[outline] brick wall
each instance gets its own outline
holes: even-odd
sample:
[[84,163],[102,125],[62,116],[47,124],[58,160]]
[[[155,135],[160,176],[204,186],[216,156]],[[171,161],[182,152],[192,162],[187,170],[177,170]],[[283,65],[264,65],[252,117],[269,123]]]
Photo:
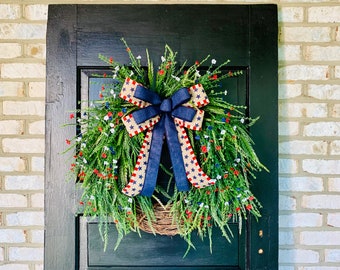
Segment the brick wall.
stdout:
[[[274,1],[241,0],[237,1],[212,1],[208,3],[277,3],[279,8],[279,115],[280,217],[280,270],[331,270],[340,269],[340,197],[340,31],[340,2],[336,0],[332,1],[312,0],[288,0]],[[44,131],[45,61],[45,40],[48,3],[115,3],[115,1],[65,0],[60,1],[36,0],[0,0],[0,199],[0,270],[42,270],[43,252]],[[159,3],[204,3],[199,1],[168,1],[164,0]]]

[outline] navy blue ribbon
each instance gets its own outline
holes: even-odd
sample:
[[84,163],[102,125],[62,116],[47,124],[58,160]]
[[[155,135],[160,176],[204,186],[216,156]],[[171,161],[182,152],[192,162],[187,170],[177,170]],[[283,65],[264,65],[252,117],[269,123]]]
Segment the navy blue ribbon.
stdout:
[[158,123],[154,127],[152,133],[152,138],[150,148],[149,158],[146,170],[144,185],[140,194],[146,196],[150,196],[152,195],[156,185],[158,172],[159,168],[164,134],[167,141],[169,151],[173,169],[176,185],[179,191],[189,191],[189,185],[187,180],[185,168],[181,151],[181,146],[178,137],[178,133],[173,118],[175,117],[185,121],[192,121],[197,111],[194,108],[182,106],[182,105],[190,100],[191,96],[187,88],[182,88],[178,90],[169,98],[161,99],[158,94],[140,85],[138,85],[135,90],[134,97],[152,104],[149,106],[138,110],[132,113],[133,117],[137,124],[142,123],[155,116],[160,115],[161,117]]

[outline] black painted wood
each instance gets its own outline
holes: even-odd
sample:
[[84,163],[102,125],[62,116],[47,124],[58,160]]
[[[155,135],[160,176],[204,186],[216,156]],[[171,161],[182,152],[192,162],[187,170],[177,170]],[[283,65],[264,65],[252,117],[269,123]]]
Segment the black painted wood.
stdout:
[[[135,54],[145,55],[145,48],[148,48],[153,60],[157,63],[166,43],[179,53],[179,62],[201,59],[210,53],[220,62],[227,57],[232,60],[231,65],[244,67],[246,75],[249,80],[245,83],[250,89],[249,93],[237,94],[232,102],[249,105],[249,112],[251,116],[261,115],[261,120],[251,129],[260,158],[270,168],[271,174],[261,173],[254,182],[252,188],[263,204],[263,217],[257,222],[251,219],[246,223],[247,230],[238,240],[238,247],[225,245],[225,255],[232,257],[229,262],[223,261],[222,265],[215,264],[208,259],[204,262],[197,260],[203,253],[198,251],[192,259],[203,264],[194,266],[190,269],[277,269],[277,219],[277,74],[277,12],[276,5],[82,5],[50,5],[48,27],[46,131],[46,210],[45,269],[79,269],[78,248],[85,249],[85,263],[93,264],[87,268],[81,260],[83,269],[131,269],[131,266],[121,265],[112,266],[115,262],[110,260],[110,254],[104,255],[93,225],[80,226],[75,216],[75,189],[73,183],[65,181],[65,175],[69,168],[64,155],[58,155],[64,148],[64,139],[73,136],[76,130],[60,128],[68,115],[67,111],[76,108],[77,87],[76,80],[78,73],[79,81],[83,70],[105,66],[98,58],[98,52],[107,55],[122,63],[128,63],[128,58],[120,38],[124,37],[132,48]],[[136,269],[151,269],[129,256]],[[87,244],[77,246],[79,233],[84,234]],[[164,269],[181,269],[179,263],[174,266],[168,264]],[[160,251],[157,257],[167,260],[165,253]],[[263,238],[258,236],[258,230],[263,230]],[[261,255],[257,254],[260,247],[265,252]],[[153,238],[147,240],[150,246]],[[86,251],[88,245],[90,250]]]

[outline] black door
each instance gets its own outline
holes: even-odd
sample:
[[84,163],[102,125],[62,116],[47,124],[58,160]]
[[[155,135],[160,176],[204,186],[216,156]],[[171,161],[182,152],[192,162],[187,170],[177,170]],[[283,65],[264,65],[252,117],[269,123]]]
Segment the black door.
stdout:
[[[46,131],[46,204],[45,269],[231,269],[277,269],[278,260],[277,163],[277,13],[275,5],[121,5],[50,5],[48,27]],[[252,184],[252,189],[263,205],[262,216],[258,222],[250,218],[243,226],[243,234],[237,235],[238,224],[230,224],[235,236],[230,244],[215,233],[213,254],[209,253],[208,242],[197,241],[197,250],[190,252],[186,258],[181,258],[187,246],[184,241],[176,237],[158,236],[143,234],[141,240],[138,235],[131,234],[126,238],[117,251],[113,252],[115,233],[111,233],[108,250],[104,252],[95,222],[88,222],[80,216],[75,216],[77,205],[77,190],[73,181],[66,182],[69,166],[65,156],[60,154],[65,148],[64,140],[77,133],[73,127],[60,128],[67,120],[68,113],[76,108],[78,99],[89,98],[96,89],[91,82],[93,73],[103,72],[106,67],[98,58],[99,53],[113,57],[120,63],[129,63],[123,44],[119,41],[121,37],[125,38],[136,54],[144,54],[147,47],[155,63],[159,62],[166,43],[178,52],[178,61],[183,63],[186,59],[191,63],[210,54],[219,62],[228,58],[232,60],[231,65],[233,69],[243,70],[244,75],[225,84],[230,102],[249,106],[248,112],[251,117],[261,116],[260,119],[250,131],[256,143],[256,150],[261,160],[269,169],[271,173],[262,172]]]

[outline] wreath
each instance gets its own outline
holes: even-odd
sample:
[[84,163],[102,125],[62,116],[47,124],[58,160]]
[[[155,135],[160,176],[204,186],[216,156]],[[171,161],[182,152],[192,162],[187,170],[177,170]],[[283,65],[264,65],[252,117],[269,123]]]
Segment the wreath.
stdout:
[[[253,142],[247,130],[258,120],[246,116],[245,107],[228,103],[225,99],[226,91],[221,88],[221,82],[228,78],[242,75],[241,71],[228,71],[229,60],[217,65],[217,61],[209,56],[189,66],[186,61],[180,67],[176,61],[176,52],[166,45],[159,67],[155,69],[146,49],[147,68],[141,64],[141,55],[135,56],[125,41],[123,40],[131,62],[127,65],[118,64],[112,57],[107,57],[100,54],[99,58],[109,65],[113,74],[96,74],[95,76],[113,79],[113,83],[102,85],[98,98],[87,106],[81,105],[77,111],[69,115],[78,131],[74,138],[66,140],[69,149],[76,153],[71,163],[70,172],[80,185],[82,192],[79,211],[86,217],[92,217],[98,220],[100,233],[106,249],[109,232],[109,223],[114,223],[118,233],[115,249],[127,233],[145,231],[156,234],[179,235],[188,243],[188,251],[192,247],[191,236],[196,232],[201,238],[208,237],[212,241],[212,227],[218,227],[225,238],[230,242],[232,235],[228,222],[237,220],[241,234],[242,221],[251,214],[256,218],[260,217],[261,204],[250,190],[249,183],[255,172],[266,168],[259,160],[253,148]],[[165,141],[168,147],[172,168],[166,168],[160,161],[162,153],[162,146]],[[159,184],[157,178],[159,169],[163,170],[169,177],[168,184]]]

